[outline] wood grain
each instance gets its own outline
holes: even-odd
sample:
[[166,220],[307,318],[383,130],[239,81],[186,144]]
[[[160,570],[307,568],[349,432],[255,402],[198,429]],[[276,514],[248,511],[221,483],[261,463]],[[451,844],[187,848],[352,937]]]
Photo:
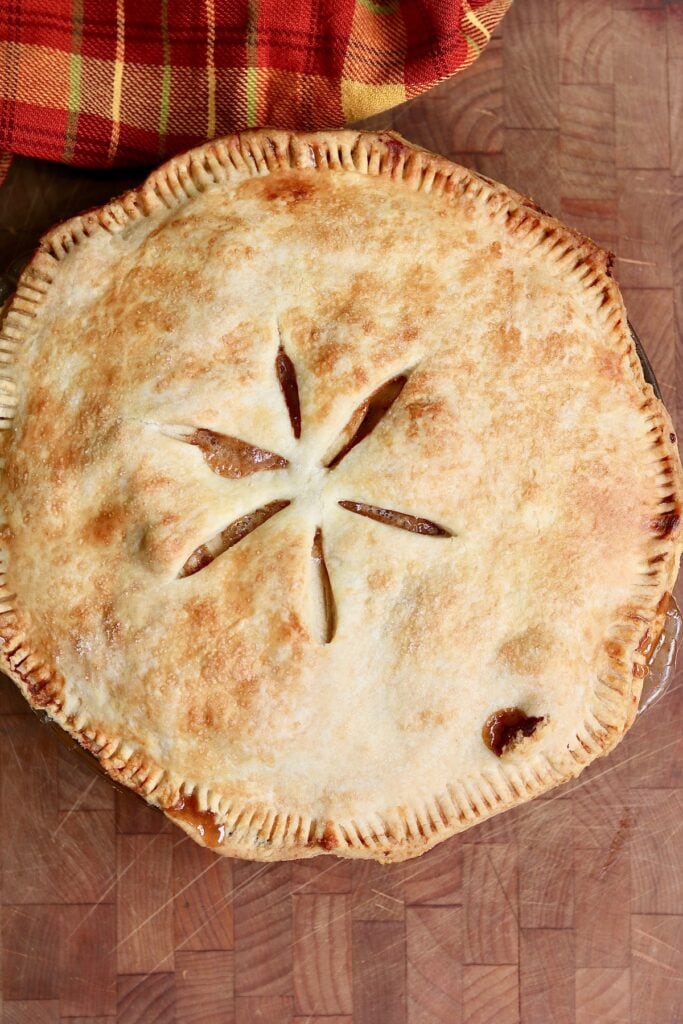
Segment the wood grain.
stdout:
[[74,903],[60,908],[60,921],[59,946],[61,967],[59,982],[60,1011],[63,1016],[106,1016],[116,1014],[116,981],[117,963],[111,952],[116,942],[116,907],[101,903],[93,907]]
[[594,0],[558,0],[558,32],[560,52],[560,82],[566,84],[613,86],[613,48],[611,44],[613,37],[612,7],[609,2],[601,3]]
[[462,1015],[463,927],[463,908],[459,906],[414,906],[409,908],[406,915],[408,1024],[416,1024],[429,1021],[435,1024],[448,1024],[459,1021]]
[[[667,39],[666,10],[615,10],[613,17],[615,67],[621,69],[619,87],[615,93],[616,105],[615,120],[618,166],[632,168],[668,168],[670,164],[667,71]],[[637,49],[638,60],[632,56]]]
[[573,871],[575,907],[573,921],[575,941],[576,965],[580,968],[605,968],[628,967],[631,947],[630,921],[631,917],[631,845],[629,832],[631,817],[624,817],[622,828],[614,834],[609,844],[601,849],[575,847]]
[[464,876],[463,889],[465,894],[477,892],[478,896],[476,900],[465,899],[465,913],[464,962],[476,964],[509,964],[518,962],[519,915],[518,878],[518,860],[516,847],[506,845],[478,844],[474,841],[464,847]]
[[241,995],[290,995],[292,991],[292,927],[291,866],[287,864],[265,865],[236,862],[234,866],[235,887],[234,902],[234,925],[236,949],[236,992]]
[[14,1001],[6,1004],[2,1019],[4,1024],[59,1024],[60,1014],[60,1005],[58,1001],[48,1000],[42,1001],[30,1000],[28,1001]]
[[293,981],[296,1012],[301,1015],[343,1015],[352,1013],[351,913],[351,899],[346,894],[327,894],[294,895],[293,902]]
[[171,880],[172,840],[171,836],[123,835],[117,839],[117,935],[116,954],[119,974],[150,973],[165,973],[172,967],[174,946]]
[[629,1020],[631,1003],[630,998],[630,985],[631,981],[629,971],[612,968],[581,968],[576,970],[576,1024],[594,1024],[598,1021],[602,1024],[621,1024]]
[[388,1021],[406,1023],[406,931],[403,922],[389,921],[362,920],[353,922],[352,935],[352,952],[354,975],[353,1000],[353,1024],[376,1024],[378,1008],[382,1008]]
[[117,981],[117,1024],[139,1024],[143,1021],[147,1024],[166,1024],[175,1017],[176,998],[174,974],[166,973],[157,974],[137,974],[129,975],[119,974]]
[[633,916],[632,969],[632,1000],[631,1009],[632,1019],[640,1024],[659,1024],[663,1021],[675,1021],[683,1005],[683,973],[680,968],[683,958],[683,916],[646,914]]
[[176,1017],[185,1024],[234,1024],[234,957],[232,951],[218,950],[177,952],[175,961]]
[[463,969],[463,1024],[519,1024],[519,973],[516,965],[466,965]]
[[504,121],[507,128],[536,130],[557,128],[559,115],[559,76],[560,56],[558,29],[558,4],[547,0],[527,0],[520,4],[514,4],[505,21],[503,42],[505,55],[504,64]]
[[575,1024],[575,975],[574,936],[570,930],[527,929],[522,932],[520,939],[520,1000],[521,1018],[524,1024],[546,1024],[551,1021],[555,1024]]
[[618,169],[617,176],[619,192],[618,207],[617,276],[623,287],[659,288],[672,286],[673,210],[672,200],[679,190],[668,170],[634,170]]
[[[89,760],[66,748],[6,681],[0,680],[0,1016],[2,1024],[515,1024],[679,1024],[683,1021],[683,674],[679,672],[666,695],[637,722],[619,749],[569,786],[512,813],[495,818],[404,865],[388,867],[323,859],[273,866],[224,861],[197,847],[164,818],[93,771]],[[615,273],[623,287],[629,315],[651,357],[678,430],[683,430],[683,4],[661,0],[517,0],[484,55],[464,76],[371,121],[512,185],[616,253]],[[0,267],[29,251],[50,224],[120,192],[140,177],[131,171],[90,173],[17,158],[0,195]]]
[[294,1020],[293,1012],[293,998],[288,996],[284,997],[263,996],[259,997],[235,997],[235,1024],[267,1024],[271,1021],[280,1021],[284,1024],[293,1024]]
[[200,847],[186,836],[179,840],[176,834],[173,849],[173,912],[175,948],[179,950],[231,950],[234,946],[233,907],[233,866],[229,859],[215,857],[209,850]]

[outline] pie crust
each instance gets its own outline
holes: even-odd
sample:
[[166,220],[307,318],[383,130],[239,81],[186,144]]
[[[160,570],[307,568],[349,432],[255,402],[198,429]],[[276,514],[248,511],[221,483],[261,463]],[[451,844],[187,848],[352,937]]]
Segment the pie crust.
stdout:
[[[456,832],[568,780],[615,745],[634,719],[649,647],[660,629],[680,556],[681,468],[671,421],[642,374],[607,254],[509,189],[389,135],[349,131],[309,134],[264,130],[218,140],[167,162],[137,190],[49,231],[25,272],[2,323],[3,552],[0,613],[3,666],[33,706],[43,708],[95,756],[110,775],[161,808],[195,838],[222,853],[264,861],[325,853],[390,861],[415,856]],[[527,725],[500,730],[490,718],[508,708]],[[500,757],[483,742],[489,728]]]

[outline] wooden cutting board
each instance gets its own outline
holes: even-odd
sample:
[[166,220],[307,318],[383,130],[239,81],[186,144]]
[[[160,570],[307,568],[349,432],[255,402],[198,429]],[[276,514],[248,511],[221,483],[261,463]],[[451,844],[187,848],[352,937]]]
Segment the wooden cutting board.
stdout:
[[[258,1024],[683,1024],[683,687],[680,673],[661,702],[643,716],[616,753],[569,787],[453,839],[421,859],[389,868],[320,859],[303,864],[264,866],[219,859],[198,847],[132,795],[117,790],[61,745],[6,681],[0,681],[0,1019],[6,1024]],[[678,430],[683,430],[683,380],[680,367],[683,300],[683,4],[655,0],[517,0],[493,42],[470,72],[376,122],[515,187],[618,253],[616,268],[633,321],[651,357]],[[0,193],[0,268],[25,251],[52,222],[117,193],[140,178],[128,172],[93,174],[18,159]]]

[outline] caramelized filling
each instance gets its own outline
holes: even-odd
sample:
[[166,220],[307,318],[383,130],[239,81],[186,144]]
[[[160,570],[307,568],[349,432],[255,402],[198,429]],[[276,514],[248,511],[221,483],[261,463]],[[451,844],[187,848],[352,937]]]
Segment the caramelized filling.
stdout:
[[204,568],[212,562],[216,556],[211,551],[208,546],[203,544],[196,548],[185,562],[179,574],[179,578],[184,578],[197,572]]
[[[637,651],[645,657],[645,660],[649,662],[654,653],[660,638],[664,623],[664,618],[668,609],[671,597],[671,593],[665,592],[659,602],[655,614],[655,618],[653,622],[645,631],[638,644]],[[636,667],[634,664],[634,674],[641,674],[636,672]],[[641,675],[646,675],[648,671],[644,670]]]
[[528,737],[534,733],[538,724],[544,721],[543,717],[528,716],[520,708],[504,708],[495,712],[486,720],[482,732],[484,743],[498,758],[505,752],[509,745],[521,736]]
[[322,621],[321,638],[323,643],[330,643],[334,636],[336,629],[336,607],[329,575],[324,556],[322,530],[318,527],[315,533],[312,551],[312,557],[318,571],[320,583],[322,614]]
[[399,375],[382,385],[363,403],[357,408],[343,432],[342,437],[342,446],[335,456],[326,463],[327,468],[332,469],[356,446],[371,433],[387,413],[399,396],[408,379],[405,375]]
[[286,459],[274,453],[249,444],[236,438],[200,428],[181,440],[199,447],[206,462],[213,472],[223,477],[234,479],[239,478],[263,471],[285,468],[289,463]]
[[281,346],[276,357],[276,372],[289,415],[294,437],[299,440],[301,434],[301,417],[300,402],[296,372],[292,361]]
[[220,845],[225,837],[225,826],[217,824],[215,816],[211,811],[203,811],[198,808],[197,799],[194,794],[188,797],[183,795],[175,805],[167,810],[167,815],[191,825],[207,846],[214,848]]
[[659,638],[659,635],[656,631],[652,632],[649,627],[641,638],[637,648],[638,653],[644,655],[646,661],[649,661],[653,654]]
[[452,536],[448,530],[429,520],[393,510],[387,509],[352,501],[339,501],[339,505],[347,510],[374,520],[381,523],[421,535],[444,537]]
[[181,569],[178,578],[184,578],[194,574],[209,565],[216,557],[235,545],[273,516],[282,510],[291,503],[287,500],[276,500],[239,518],[231,523],[218,535],[194,550]]

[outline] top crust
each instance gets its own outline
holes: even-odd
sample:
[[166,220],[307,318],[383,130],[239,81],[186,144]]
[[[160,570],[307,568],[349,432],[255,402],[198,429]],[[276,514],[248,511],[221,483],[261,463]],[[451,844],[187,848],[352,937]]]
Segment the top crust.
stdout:
[[[681,468],[670,418],[643,378],[608,255],[510,190],[392,136],[339,131],[306,135],[265,130],[212,142],[162,165],[139,189],[48,232],[20,281],[0,333],[4,536],[0,604],[4,667],[27,697],[94,753],[110,774],[170,813],[194,838],[228,854],[267,861],[322,853],[395,860],[417,855],[451,834],[567,780],[620,740],[637,710],[649,637],[657,633],[679,564]],[[544,721],[497,759],[481,739],[490,714],[512,706]],[[373,430],[334,466],[355,410],[396,379],[400,392]],[[301,428],[297,438],[276,363],[283,352],[297,381]],[[348,510],[360,503],[438,527],[416,533]],[[255,530],[218,556],[236,522],[264,507],[271,511]],[[240,442],[216,454],[215,435]],[[261,459],[258,472],[241,469],[244,458]]]

